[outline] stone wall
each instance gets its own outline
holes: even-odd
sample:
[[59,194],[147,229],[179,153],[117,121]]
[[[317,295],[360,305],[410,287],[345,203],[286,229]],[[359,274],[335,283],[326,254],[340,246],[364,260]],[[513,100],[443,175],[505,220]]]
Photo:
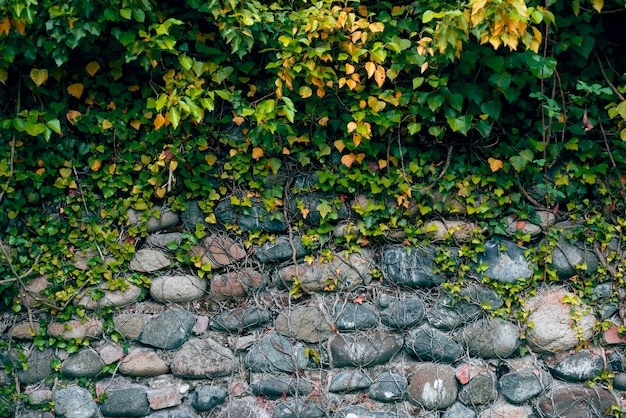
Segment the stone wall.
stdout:
[[[548,212],[538,217],[536,223],[505,220],[509,237],[492,237],[461,283],[454,280],[460,258],[459,247],[440,241],[449,234],[459,242],[471,238],[472,224],[456,221],[436,221],[427,227],[433,244],[413,248],[402,245],[402,235],[389,236],[385,244],[362,248],[361,252],[310,251],[290,228],[255,206],[243,216],[224,203],[215,211],[221,224],[237,223],[243,231],[262,230],[277,234],[274,241],[245,249],[240,236],[207,226],[207,234],[189,251],[212,268],[209,280],[174,262],[172,249],[182,244],[184,229],[193,231],[205,220],[193,201],[184,213],[165,212],[147,222],[148,235],[128,267],[151,278],[149,293],[131,284],[124,289],[88,289],[73,303],[86,307],[86,314],[63,324],[36,309],[47,283],[44,276],[31,281],[20,298],[31,314],[3,315],[3,339],[17,341],[27,348],[28,368],[17,372],[21,392],[31,395],[31,404],[19,407],[19,416],[48,417],[53,415],[32,405],[53,405],[57,417],[134,416],[167,417],[361,417],[585,417],[610,416],[622,407],[626,381],[620,311],[610,280],[594,289],[595,303],[587,306],[568,287],[568,280],[584,262],[589,272],[601,267],[601,254],[579,241],[564,238],[576,224],[556,222]],[[552,265],[560,280],[547,281],[522,303],[524,315],[501,315],[512,302],[487,281],[503,288],[531,278],[536,266],[524,249],[509,239],[522,229],[534,237],[531,245],[541,246],[543,230],[556,227],[562,237],[552,252]],[[31,344],[45,322],[48,334],[72,341],[90,340],[90,345],[70,354],[65,349],[35,349]],[[78,253],[72,262],[80,269],[89,269],[98,254]],[[115,342],[100,312],[112,309],[112,325],[125,339]],[[1,354],[3,362],[19,362],[16,351]],[[0,384],[7,385],[10,377],[0,373]],[[343,234],[340,222],[333,233]]]

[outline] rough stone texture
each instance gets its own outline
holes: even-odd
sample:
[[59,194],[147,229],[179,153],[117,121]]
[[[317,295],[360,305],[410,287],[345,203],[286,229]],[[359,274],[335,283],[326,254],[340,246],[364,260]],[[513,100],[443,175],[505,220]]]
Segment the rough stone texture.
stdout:
[[238,211],[228,198],[218,203],[214,210],[216,217],[223,223],[227,224],[237,223],[242,230],[246,232],[260,230],[268,232],[281,232],[287,229],[287,225],[280,219],[273,219],[272,214],[268,213],[260,199],[254,199],[251,207],[245,208],[245,211]]
[[496,358],[507,358],[516,352],[521,342],[518,327],[514,323],[498,318],[493,318],[489,319],[484,319],[468,325],[455,335],[455,339],[462,345],[466,347],[472,356],[489,359]]
[[329,353],[331,364],[335,367],[344,367],[357,366],[368,367],[385,363],[399,351],[402,346],[402,340],[400,336],[378,332],[367,334],[358,333],[349,335],[337,334],[331,336],[328,343]]
[[142,289],[133,284],[127,284],[127,288],[124,290],[109,290],[107,284],[104,283],[99,286],[99,290],[102,294],[95,301],[90,292],[84,292],[75,302],[75,304],[79,304],[83,306],[87,309],[93,310],[108,307],[120,307],[128,305],[137,301],[141,295]]
[[468,383],[464,385],[459,389],[458,398],[462,403],[468,406],[484,405],[492,402],[497,398],[496,379],[494,374],[486,370],[483,370],[474,376],[472,376]]
[[211,328],[218,331],[239,332],[262,326],[270,320],[271,318],[269,311],[252,306],[244,309],[240,308],[235,309],[222,312],[214,316],[210,321]]
[[100,411],[104,416],[121,417],[139,417],[147,415],[150,410],[150,406],[147,395],[147,389],[139,385],[131,385],[121,388],[117,388],[106,392],[106,398],[100,407]]
[[114,321],[115,329],[126,338],[132,341],[136,341],[138,338],[143,328],[149,321],[152,317],[151,315],[138,313],[128,313],[124,314],[121,314],[114,317]]
[[378,318],[373,308],[368,304],[363,304],[346,302],[342,303],[336,304],[334,308],[335,324],[338,330],[355,330],[371,328],[376,326],[378,322]]
[[441,418],[476,418],[476,413],[472,410],[468,408],[460,402],[456,402],[448,409],[442,413]]
[[235,299],[243,297],[255,290],[259,289],[264,286],[267,280],[263,274],[255,270],[249,269],[245,269],[238,271],[224,274],[216,275],[210,281],[211,295],[218,300],[224,300]]
[[90,418],[95,417],[98,411],[98,407],[89,391],[83,388],[76,386],[70,386],[66,388],[54,391],[52,398],[55,407],[54,409],[57,418]]
[[192,406],[199,411],[208,411],[222,404],[228,396],[228,391],[222,387],[216,386],[199,386],[195,391],[192,397]]
[[519,405],[541,394],[544,390],[544,386],[541,379],[539,370],[529,368],[505,374],[501,377],[498,383],[498,387],[499,391],[509,403]]
[[169,372],[169,368],[165,362],[161,359],[155,351],[148,349],[132,349],[119,364],[119,372],[125,375],[138,377],[155,376]]
[[549,370],[554,376],[570,382],[579,382],[591,379],[600,373],[604,368],[604,359],[594,354],[588,350],[581,350],[566,357],[554,365],[548,365]]
[[170,266],[171,262],[169,258],[160,250],[147,248],[138,250],[129,264],[129,268],[134,271],[146,273],[157,271]]
[[[179,222],[179,218],[178,214],[165,207],[153,207],[150,212],[156,214],[149,217],[146,222],[146,229],[148,233],[152,233],[158,231],[167,229],[172,227]],[[128,222],[133,225],[138,224],[142,222],[142,213],[129,208],[128,213]]]
[[595,273],[598,269],[600,262],[594,251],[593,244],[587,244],[582,241],[573,243],[566,237],[570,233],[578,226],[570,222],[560,222],[554,226],[560,230],[559,238],[557,244],[552,253],[552,262],[550,267],[556,270],[559,277],[564,278],[568,278],[577,274],[577,267],[585,263],[587,266],[586,273],[589,274]]
[[102,371],[104,364],[99,355],[92,348],[85,348],[74,354],[69,356],[62,364],[61,371],[64,376],[71,378],[92,378],[98,376]]
[[344,393],[358,391],[369,388],[372,382],[368,375],[361,371],[357,370],[349,372],[345,371],[339,373],[333,377],[328,390],[333,393]]
[[169,387],[150,389],[147,392],[148,401],[151,409],[156,410],[173,407],[181,404],[182,400],[179,393],[173,387],[169,386]]
[[293,242],[293,247],[288,237],[281,236],[277,238],[275,242],[267,242],[260,246],[255,248],[255,254],[261,263],[272,263],[291,260],[293,256],[293,250],[295,247],[296,253],[296,259],[300,259],[306,255],[310,254],[310,251],[303,246],[300,236],[294,236],[292,240]]
[[399,298],[383,295],[378,299],[378,306],[380,313],[381,322],[385,325],[393,329],[404,330],[419,324],[423,319],[425,315],[425,311],[424,304],[421,299],[411,296],[404,298]]
[[22,322],[24,323],[17,324],[10,329],[10,334],[11,338],[19,340],[33,340],[35,336],[41,335],[41,328],[39,323]]
[[183,234],[179,232],[172,232],[170,233],[162,233],[150,234],[146,239],[146,243],[149,247],[156,248],[166,251],[172,251],[178,247],[183,241]]
[[574,305],[563,302],[564,298],[577,301],[577,296],[561,288],[555,287],[548,287],[539,291],[536,296],[529,298],[526,303],[526,308],[529,313],[527,323],[533,323],[535,327],[527,329],[527,343],[535,352],[552,352],[569,350],[577,345],[580,341],[577,334],[586,340],[590,340],[594,333],[595,317],[591,308],[585,305],[575,306],[576,309],[583,313],[580,319],[575,325],[572,320],[570,312]]
[[456,220],[444,220],[442,221],[436,220],[425,223],[424,232],[428,234],[433,240],[438,241],[451,237],[459,241],[466,241],[473,236],[477,227],[476,223]]
[[408,416],[403,414],[399,414],[391,412],[385,411],[374,411],[366,408],[360,405],[353,405],[342,408],[336,412],[334,418],[356,418],[354,417],[363,418],[408,418]]
[[215,418],[233,418],[237,417],[248,418],[272,418],[272,408],[270,404],[260,398],[252,397],[246,397],[234,400],[226,405],[219,413],[215,415]]
[[202,240],[200,244],[192,247],[191,250],[192,255],[201,256],[201,263],[209,263],[212,269],[218,269],[234,263],[246,257],[246,253],[245,249],[231,238],[227,236],[217,235],[209,235]]
[[262,336],[253,346],[249,351],[245,359],[246,366],[253,372],[292,372],[306,368],[308,361],[304,349],[301,343],[292,344],[289,339],[274,332],[272,332]]
[[525,249],[510,241],[503,240],[501,241],[487,241],[485,244],[485,252],[479,259],[479,264],[486,263],[489,268],[481,274],[491,279],[503,283],[514,283],[521,279],[529,279],[533,273],[533,267],[524,254]]
[[280,313],[274,323],[276,332],[287,337],[310,343],[318,343],[328,338],[332,331],[331,326],[317,307],[311,306],[305,306],[301,307],[297,307],[289,311]]
[[329,263],[318,259],[310,264],[306,263],[302,263],[297,266],[289,266],[278,269],[274,276],[274,281],[287,288],[291,288],[295,277],[299,278],[302,290],[308,292],[321,292],[329,284],[336,284],[335,290],[350,290],[362,285],[368,285],[371,281],[371,270],[373,266],[371,252],[365,249],[358,253],[353,253],[346,256],[337,253]]
[[392,402],[404,400],[408,387],[407,379],[402,375],[388,372],[385,372],[376,377],[376,378],[369,388],[368,395],[369,393],[369,398],[381,402]]
[[92,319],[88,320],[72,320],[65,323],[53,322],[48,325],[48,335],[56,337],[60,337],[65,340],[75,339],[96,338],[100,338],[103,331],[103,326],[101,321],[97,319]]
[[304,399],[300,398],[293,399],[290,399],[286,401],[277,403],[274,410],[274,414],[273,418],[319,418],[328,416],[327,411],[321,401],[317,398]]
[[437,361],[446,363],[450,363],[459,359],[464,353],[463,348],[450,336],[425,324],[417,328],[410,331],[405,342],[405,348],[408,353],[424,361]]
[[202,211],[197,201],[187,201],[187,207],[181,215],[181,219],[184,226],[188,231],[195,231],[198,224],[205,225],[205,216]]
[[213,379],[229,375],[235,366],[235,359],[233,353],[227,348],[215,341],[209,338],[205,339],[192,338],[184,344],[171,360],[170,367],[172,374],[181,378],[196,379]]
[[534,412],[533,408],[529,405],[519,406],[509,404],[503,401],[498,400],[492,405],[480,413],[478,418],[537,418],[537,416]]
[[276,399],[288,396],[303,396],[311,392],[312,388],[311,383],[303,379],[283,376],[279,376],[261,380],[250,384],[250,389],[253,394],[257,396],[265,396],[271,399]]
[[207,280],[193,275],[182,275],[168,276],[159,276],[152,279],[150,286],[150,293],[153,299],[160,302],[181,303],[187,303],[203,296],[207,288]]
[[435,262],[434,264],[435,252],[434,247],[420,248],[413,248],[409,250],[402,247],[393,247],[388,249],[383,253],[382,264],[382,269],[387,281],[400,285],[410,287],[423,287],[442,282],[442,276],[434,272]]
[[46,289],[49,283],[47,276],[39,276],[26,285],[20,293],[21,304],[26,307],[33,308],[35,307],[37,303],[46,298],[40,293]]
[[617,405],[617,400],[605,389],[598,387],[590,387],[574,385],[570,385],[556,389],[539,400],[538,405],[539,410],[543,413],[546,418],[559,418],[563,417],[572,418],[583,418],[605,416],[606,412],[610,410],[613,405]]
[[446,409],[454,404],[457,398],[458,390],[454,370],[448,365],[432,363],[420,363],[414,369],[414,374],[412,378],[407,391],[409,400],[414,404],[429,410],[441,410]]
[[176,407],[163,410],[157,411],[149,415],[148,414],[148,418],[197,418],[197,414],[186,406],[182,405]]
[[[36,383],[46,378],[52,372],[50,362],[54,357],[54,353],[52,349],[45,349],[41,351],[37,349],[33,349],[27,357],[28,369],[25,370],[18,368],[17,376],[20,383],[26,385]],[[12,360],[14,364],[18,363],[16,355]]]
[[165,349],[174,349],[179,347],[188,339],[195,324],[195,316],[188,311],[178,309],[166,311],[159,315],[144,326],[138,338],[141,343],[155,347]]

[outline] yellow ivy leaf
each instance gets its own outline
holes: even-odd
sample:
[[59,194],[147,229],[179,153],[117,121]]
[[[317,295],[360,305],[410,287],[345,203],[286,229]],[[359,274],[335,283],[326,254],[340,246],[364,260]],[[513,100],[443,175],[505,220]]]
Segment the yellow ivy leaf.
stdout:
[[388,164],[386,160],[380,159],[378,161],[378,165],[380,169],[383,169],[388,166],[386,165]]
[[93,77],[97,72],[100,68],[100,66],[97,62],[93,61],[91,61],[86,65],[85,69],[89,75]]
[[254,147],[252,151],[252,157],[253,159],[258,160],[264,155],[264,152],[262,148],[258,147]]
[[620,131],[620,138],[622,141],[626,141],[626,128],[625,128]]
[[382,32],[384,29],[384,24],[381,22],[375,22],[371,24],[370,23],[369,28],[372,33]]
[[503,167],[503,161],[501,160],[490,157],[488,160],[489,165],[492,172],[496,172],[497,171]]
[[308,208],[303,208],[302,210],[301,208],[301,213],[303,218],[306,219],[310,211]]
[[242,117],[240,116],[238,116],[233,118],[233,122],[238,126],[239,126],[243,123],[245,119]]
[[81,83],[76,83],[69,85],[67,88],[67,92],[72,96],[78,99],[82,96],[84,89],[84,85]]
[[69,168],[65,168],[67,167],[59,169],[60,174],[63,179],[65,179],[69,177],[71,173],[72,170]]
[[326,116],[324,117],[323,117],[318,120],[318,124],[321,126],[327,126],[329,119],[330,118]]
[[591,0],[592,6],[596,11],[600,13],[602,11],[604,4],[604,0]]
[[24,19],[12,19],[12,24],[16,29],[20,35],[24,35],[25,32],[26,22]]
[[157,187],[155,191],[155,194],[158,196],[156,197],[163,198],[165,195],[166,189],[163,187]]
[[358,147],[360,144],[362,140],[362,136],[360,134],[356,133],[354,133],[353,136],[353,142],[356,147]]
[[336,140],[335,142],[334,140],[334,145],[337,149],[340,153],[341,152],[345,149],[345,145],[343,141],[344,140]]
[[157,114],[154,121],[154,126],[156,130],[160,129],[165,123],[165,119],[163,115],[161,114]]
[[66,115],[66,117],[70,123],[70,124],[74,125],[77,121],[78,117],[82,115],[81,114],[79,111],[75,110],[69,110]]
[[379,65],[376,69],[374,76],[374,78],[376,82],[379,87],[382,87],[386,78],[385,68]]
[[354,66],[350,64],[347,64],[345,65],[346,69],[346,75],[350,75],[350,74],[354,73],[355,69],[355,67]]
[[46,69],[39,69],[33,68],[30,72],[30,77],[37,87],[41,86],[43,84],[47,81],[48,77],[48,70]]
[[46,170],[45,168],[40,168],[36,170],[36,174],[39,175],[43,174]]
[[346,82],[345,82],[348,86],[351,91],[355,89],[358,85],[358,83],[356,81],[352,80],[346,80]]
[[206,222],[211,224],[215,224],[217,223],[216,216],[214,213],[210,213],[205,219]]
[[95,172],[99,170],[101,167],[101,161],[97,159],[90,165],[91,170]]
[[6,85],[6,82],[8,78],[8,74],[5,68],[0,68],[0,81],[1,83]]
[[343,164],[349,168],[350,168],[356,159],[356,156],[352,153],[344,155],[343,155],[341,159],[342,164]]
[[234,156],[239,152],[235,149],[230,149],[229,154],[232,158]]
[[11,25],[10,21],[8,17],[6,17],[1,21],[0,22],[0,32],[3,32],[5,36],[8,36],[11,26]]
[[357,154],[356,155],[356,161],[360,163],[362,163],[365,157],[365,153],[359,153]]
[[352,121],[347,124],[348,133],[350,133],[356,130],[357,128],[357,123],[353,121]]
[[306,86],[301,86],[298,92],[301,97],[305,99],[311,96],[312,94],[312,90],[310,87]]
[[110,129],[113,125],[108,119],[104,119],[102,122],[102,129],[105,130]]
[[425,62],[424,63],[420,68],[420,70],[422,74],[428,69],[429,65],[427,61]]
[[135,130],[139,130],[141,125],[141,121],[137,119],[135,119],[130,122],[131,128],[132,126]]
[[368,76],[368,78],[371,78],[374,74],[376,70],[376,65],[374,62],[370,61],[365,64],[365,68],[367,72]]
[[362,32],[360,31],[356,31],[352,33],[351,38],[353,43],[357,43],[356,42],[361,39]]
[[110,175],[114,175],[116,170],[116,163],[113,163],[108,167],[108,171]]
[[128,87],[128,90],[131,92],[136,92],[140,90],[138,89],[140,89],[138,85],[132,85]]

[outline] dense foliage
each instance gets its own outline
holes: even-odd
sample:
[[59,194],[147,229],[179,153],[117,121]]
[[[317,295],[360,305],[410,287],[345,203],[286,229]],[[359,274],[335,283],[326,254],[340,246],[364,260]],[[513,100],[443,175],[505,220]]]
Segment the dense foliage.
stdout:
[[[200,1],[102,0],[95,1],[11,0],[0,2],[0,93],[4,99],[0,115],[0,305],[19,311],[18,287],[35,274],[47,274],[53,283],[46,306],[61,319],[84,313],[69,303],[79,289],[108,280],[112,288],[125,282],[117,272],[132,256],[136,239],[146,233],[127,223],[128,208],[147,212],[157,203],[181,209],[189,199],[198,200],[210,223],[215,223],[214,206],[224,198],[244,208],[257,197],[276,218],[310,210],[302,206],[284,208],[295,184],[274,180],[316,173],[319,181],[313,188],[336,193],[336,200],[322,200],[317,208],[325,221],[332,221],[342,198],[362,194],[370,199],[354,207],[353,234],[343,236],[336,245],[362,245],[398,227],[407,234],[407,243],[420,243],[425,222],[441,215],[450,197],[462,203],[470,217],[497,234],[502,217],[514,212],[520,219],[529,219],[537,208],[574,213],[602,226],[604,235],[617,233],[623,224],[626,153],[625,46],[621,33],[626,14],[624,0],[494,0],[390,2],[278,0],[274,2],[227,0]],[[79,272],[68,261],[77,250],[95,246],[102,258],[111,253],[116,261]],[[315,242],[328,241],[332,227],[324,222],[317,228],[301,228]],[[127,279],[140,283],[147,279],[139,275]]]

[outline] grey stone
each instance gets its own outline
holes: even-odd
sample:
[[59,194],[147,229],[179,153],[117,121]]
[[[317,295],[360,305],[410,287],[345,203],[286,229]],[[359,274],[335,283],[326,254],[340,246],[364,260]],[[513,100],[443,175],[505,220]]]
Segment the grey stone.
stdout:
[[426,315],[428,322],[432,327],[446,331],[452,330],[462,325],[466,322],[468,316],[462,313],[460,308],[462,304],[473,309],[475,317],[476,316],[480,315],[480,309],[474,305],[469,304],[464,301],[454,305],[450,296],[444,295],[432,304],[432,306],[427,310]]
[[332,331],[331,325],[327,322],[323,315],[317,307],[311,306],[304,306],[302,307],[297,307],[292,310],[280,313],[274,322],[275,331],[284,336],[310,343],[318,343],[327,339],[330,335]]
[[137,341],[145,324],[147,324],[152,317],[151,315],[138,313],[126,313],[115,316],[113,319],[116,331],[120,332],[124,337],[132,341]]
[[549,364],[548,368],[553,375],[567,381],[574,382],[590,380],[601,372],[604,368],[604,360],[600,357],[591,353],[589,350],[581,350],[566,357],[555,365],[551,366]]
[[530,235],[531,237],[535,237],[542,233],[542,229],[541,226],[529,221],[517,219],[512,216],[507,216],[504,221],[506,230],[506,234],[511,237],[515,237],[516,233],[520,233],[526,235]]
[[187,201],[187,209],[184,210],[181,215],[181,219],[184,226],[188,231],[195,231],[198,224],[205,225],[205,216],[200,207],[197,201]]
[[277,399],[286,396],[304,396],[311,392],[312,386],[310,382],[296,377],[278,376],[280,377],[273,377],[254,382],[250,384],[250,389],[253,394],[257,396],[266,396],[271,399]]
[[334,418],[352,418],[356,417],[361,418],[409,418],[408,416],[387,411],[372,411],[360,405],[352,405],[339,409],[334,416]]
[[333,393],[345,393],[358,391],[369,388],[373,381],[364,372],[357,370],[352,371],[347,371],[341,372],[334,376],[329,386],[329,391]]
[[106,392],[106,399],[100,407],[100,411],[104,416],[123,417],[139,417],[147,415],[150,411],[150,407],[147,395],[147,389],[139,385],[128,385],[130,386],[117,388]]
[[215,206],[214,212],[217,218],[223,223],[237,223],[243,232],[262,230],[266,232],[282,232],[286,230],[287,226],[282,217],[282,212],[280,212],[280,217],[272,216],[265,208],[261,199],[254,199],[250,207],[242,208],[237,208],[232,204],[230,200],[223,200]]
[[290,201],[291,208],[304,208],[308,210],[307,216],[303,218],[305,225],[319,226],[323,218],[318,208],[320,204],[327,202],[330,206],[333,219],[347,219],[350,215],[350,210],[347,203],[341,202],[337,200],[335,195],[325,193],[313,192],[308,193],[292,194]]
[[277,403],[274,410],[273,418],[319,418],[327,416],[327,411],[321,401],[318,397],[304,399],[300,398],[290,399],[286,401]]
[[245,398],[236,399],[228,402],[225,407],[222,408],[220,412],[213,416],[217,418],[271,418],[273,406],[271,402],[268,402],[255,397],[243,397]]
[[424,361],[437,361],[446,363],[450,363],[459,359],[464,353],[463,348],[450,336],[425,324],[417,328],[410,331],[405,342],[406,351],[410,354]]
[[151,247],[167,251],[174,251],[180,246],[183,241],[183,234],[179,232],[173,232],[169,233],[164,233],[150,234],[146,239],[146,244]]
[[347,335],[341,334],[332,335],[329,340],[328,347],[331,364],[335,367],[348,367],[353,366],[368,367],[385,363],[397,353],[402,348],[402,339],[399,335],[386,334],[381,332],[369,333],[360,333]]
[[95,351],[90,348],[85,348],[76,353],[71,355],[62,363],[61,372],[65,377],[74,378],[91,378],[95,377],[101,373],[104,364],[99,355]]
[[560,222],[555,225],[555,228],[559,229],[559,236],[556,247],[552,251],[552,260],[550,267],[556,270],[557,274],[560,278],[568,278],[577,274],[580,266],[586,264],[586,268],[584,271],[588,274],[593,274],[599,269],[600,262],[595,252],[592,244],[587,244],[582,240],[572,242],[569,237],[578,226],[570,222]]
[[202,339],[196,338],[192,338],[186,342],[174,356],[171,361],[170,366],[171,372],[174,376],[191,379],[213,379],[231,374],[235,366],[235,357],[231,350],[223,346],[213,339],[207,338]]
[[301,289],[306,292],[321,292],[329,285],[334,285],[336,290],[353,290],[359,286],[369,284],[372,279],[371,272],[373,265],[373,256],[369,250],[364,249],[359,253],[352,253],[348,255],[336,254],[331,261],[316,260],[311,263],[301,263],[296,266],[292,265],[278,269],[274,275],[274,282],[290,289],[293,285],[295,278],[299,278]]
[[532,263],[528,261],[524,254],[525,249],[510,241],[506,240],[492,241],[490,240],[485,243],[485,252],[479,259],[479,264],[485,263],[488,268],[482,274],[492,280],[502,283],[515,283],[521,279],[527,280],[533,276],[534,267]]
[[158,356],[156,352],[150,349],[140,348],[138,349],[132,349],[119,364],[119,372],[123,375],[140,377],[155,376],[169,372],[169,368],[165,362]]
[[265,275],[260,272],[250,268],[245,268],[238,270],[213,276],[210,282],[211,294],[214,299],[221,300],[230,300],[242,298],[266,285],[267,279]]
[[387,281],[396,284],[409,287],[424,287],[440,283],[444,280],[440,273],[435,273],[435,251],[434,247],[419,248],[390,247],[384,251],[381,262],[382,264],[381,268]]
[[170,408],[154,412],[147,416],[147,418],[196,418],[199,416],[187,406],[182,405],[172,408]]
[[255,305],[247,308],[239,308],[221,312],[211,318],[210,324],[211,328],[218,331],[239,332],[262,326],[268,322],[271,318],[269,311],[257,308]]
[[478,284],[474,284],[461,289],[459,296],[464,299],[467,298],[470,300],[462,300],[457,303],[460,304],[459,309],[461,313],[471,317],[467,320],[473,320],[473,312],[465,312],[467,309],[462,302],[468,303],[474,307],[479,307],[489,311],[498,309],[504,305],[504,299],[494,290]]
[[275,263],[293,259],[293,252],[295,248],[295,256],[297,260],[311,253],[308,249],[303,246],[300,236],[294,236],[292,240],[293,246],[288,237],[281,236],[277,238],[275,242],[267,242],[258,247],[255,247],[255,254],[261,263]]
[[338,330],[355,330],[371,328],[376,326],[378,322],[378,318],[373,308],[367,304],[363,304],[346,302],[336,304],[334,308],[335,324]]
[[460,402],[456,402],[448,409],[442,413],[441,418],[476,418],[476,413],[472,410],[468,408]]
[[567,385],[567,386],[555,389],[539,400],[537,405],[540,412],[547,418],[559,418],[563,417],[572,418],[583,418],[605,416],[605,411],[610,411],[613,406],[619,405],[614,396],[607,390],[596,386],[592,387],[588,387],[580,385]]
[[458,393],[458,399],[464,404],[468,406],[483,405],[493,402],[497,398],[496,381],[496,376],[492,373],[487,371],[483,371],[472,377],[471,378],[468,383],[462,386],[461,387]]
[[207,280],[196,276],[195,275],[166,275],[153,278],[150,285],[150,293],[153,299],[159,302],[166,303],[186,303],[202,297],[205,293],[207,288]]
[[[527,323],[533,323],[533,327],[527,329],[527,345],[536,352],[551,352],[564,351],[574,348],[581,340],[590,340],[594,334],[594,328],[596,321],[595,315],[590,307],[581,303],[577,296],[563,288],[555,287],[549,287],[539,290],[536,295],[526,300],[526,309],[529,313],[527,319]],[[571,315],[572,308],[581,313],[579,320],[574,324]],[[568,299],[573,303],[565,303]]]
[[245,361],[246,366],[253,372],[292,372],[307,368],[308,360],[303,345],[299,343],[292,344],[289,339],[274,332],[272,332],[262,336],[252,347],[246,356]]
[[541,394],[544,389],[539,371],[535,369],[524,369],[506,374],[499,379],[498,386],[499,391],[509,403],[519,405]]
[[507,358],[514,354],[521,344],[519,331],[517,326],[513,323],[497,317],[488,319],[486,318],[468,325],[455,334],[455,339],[462,345],[466,347],[472,356],[488,359],[497,358]]
[[[537,418],[538,416],[530,405],[513,405],[499,398],[495,403],[480,412],[479,418]],[[559,418],[565,418],[564,416]]]
[[409,402],[429,410],[443,410],[448,408],[453,405],[457,398],[458,390],[454,370],[448,365],[433,363],[420,363],[415,367],[413,376],[407,390]]
[[179,222],[179,215],[164,207],[160,208],[153,208],[153,211],[156,210],[158,214],[157,216],[151,216],[146,222],[146,230],[150,233],[155,232],[161,230],[165,230],[174,226]]
[[52,400],[54,403],[54,407],[55,413],[58,418],[90,418],[95,417],[98,411],[98,407],[89,391],[81,387],[75,386],[70,386],[63,389],[55,390],[52,396]]
[[200,244],[191,247],[191,254],[195,256],[200,256],[200,260],[202,264],[207,263],[214,269],[225,267],[245,258],[247,254],[243,246],[236,242],[228,236],[221,234],[213,234],[205,237]]
[[147,273],[148,272],[153,272],[170,266],[171,262],[169,258],[160,250],[156,249],[147,249],[142,249],[136,252],[129,264],[129,268],[134,271]]
[[108,307],[119,307],[128,305],[137,302],[141,295],[143,289],[133,284],[127,284],[127,287],[123,290],[110,290],[107,284],[104,283],[98,287],[99,297],[95,301],[92,296],[95,292],[83,292],[75,304],[79,304],[83,306],[87,309],[91,309],[93,310]]
[[419,298],[411,296],[400,298],[395,298],[387,296],[379,297],[378,305],[380,313],[381,322],[392,329],[403,330],[407,329],[419,324],[424,319],[425,313],[424,303]]
[[406,378],[404,376],[394,373],[386,372],[377,376],[375,380],[369,388],[369,398],[377,401],[386,403],[400,401],[405,398],[408,385]]
[[620,372],[622,373],[616,373],[614,376],[613,382],[613,386],[615,390],[624,391],[626,391],[626,373]]
[[[54,352],[50,349],[39,350],[34,348],[27,356],[28,367],[27,371],[19,367],[18,368],[17,376],[20,383],[26,385],[36,383],[46,378],[52,371],[50,364],[51,361],[54,357]],[[17,364],[17,357],[11,356],[14,364]]]
[[141,343],[168,350],[179,348],[189,337],[195,324],[195,316],[187,310],[171,310],[163,312],[150,322],[144,326],[138,338]]
[[196,389],[192,397],[192,406],[199,411],[208,411],[222,404],[228,396],[228,391],[222,387],[205,385],[197,388]]

